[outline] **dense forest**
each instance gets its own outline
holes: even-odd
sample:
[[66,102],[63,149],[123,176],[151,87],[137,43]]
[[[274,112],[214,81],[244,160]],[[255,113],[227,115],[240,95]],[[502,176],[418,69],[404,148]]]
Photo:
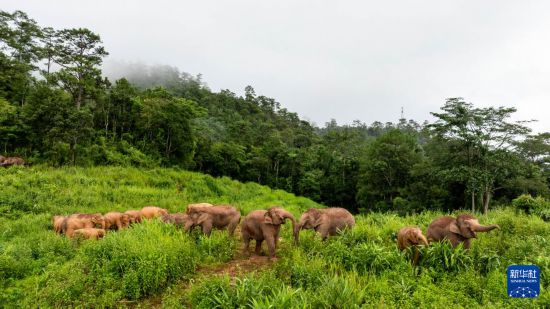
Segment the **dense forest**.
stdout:
[[411,213],[427,209],[448,211],[461,208],[486,212],[494,202],[507,202],[523,193],[548,197],[550,193],[550,133],[532,134],[527,122],[512,122],[510,118],[516,108],[500,107],[479,108],[461,98],[442,99],[441,109],[432,113],[436,121],[420,124],[413,120],[399,119],[394,123],[375,122],[369,125],[357,120],[352,125],[340,125],[334,120],[320,127],[302,119],[275,100],[255,93],[253,86],[246,87],[244,97],[227,90],[216,92],[209,89],[200,76],[193,76],[172,67],[137,68],[125,78],[111,81],[102,74],[102,61],[108,54],[99,35],[87,29],[54,29],[40,26],[24,12],[0,12],[0,154],[23,157],[33,164],[90,166],[95,165],[113,165],[146,167],[169,166],[263,184],[305,196],[328,206],[342,206],[355,212],[392,210],[401,213]]

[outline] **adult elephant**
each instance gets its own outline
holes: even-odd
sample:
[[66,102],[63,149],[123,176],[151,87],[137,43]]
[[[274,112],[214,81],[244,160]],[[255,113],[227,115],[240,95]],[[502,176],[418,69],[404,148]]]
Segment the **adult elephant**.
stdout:
[[301,217],[295,231],[296,239],[299,240],[299,231],[303,229],[313,229],[320,234],[324,241],[329,236],[337,235],[338,231],[353,227],[355,224],[354,216],[347,210],[343,208],[336,208],[328,208],[322,209],[312,208],[306,211]]
[[63,221],[67,218],[64,216],[56,215],[52,217],[52,223],[54,231],[58,234],[61,234],[62,232],[62,227]]
[[100,213],[75,213],[77,214],[72,214],[66,217],[67,218],[75,218],[73,217],[80,218],[85,218],[92,219],[93,223],[97,225],[98,225],[103,229],[105,229],[105,220],[102,214]]
[[248,254],[248,251],[250,240],[254,239],[256,243],[255,253],[259,255],[261,252],[261,246],[263,241],[265,240],[267,244],[269,252],[269,258],[274,257],[279,236],[280,226],[288,219],[292,221],[294,234],[295,243],[298,242],[296,225],[296,221],[293,215],[289,212],[278,206],[274,206],[266,210],[256,210],[249,213],[244,219],[241,225],[241,232],[243,243],[243,253]]
[[12,166],[14,165],[18,165],[22,166],[25,165],[25,160],[19,157],[5,157],[0,161],[0,165],[6,167]]
[[162,215],[168,214],[168,210],[159,207],[153,206],[145,206],[140,210],[140,214],[142,219],[150,219],[161,216]]
[[240,210],[230,205],[204,206],[195,206],[189,205],[186,211],[188,218],[185,222],[185,230],[189,231],[196,226],[200,226],[204,234],[210,235],[212,228],[223,229],[227,228],[229,235],[233,235],[235,229],[239,223],[241,218]]
[[109,212],[104,215],[105,223],[105,230],[107,230],[113,228],[117,230],[120,230],[129,226],[131,221],[131,218],[129,214],[118,212]]
[[130,223],[132,224],[136,223],[140,223],[142,218],[139,210],[128,210],[124,212],[126,213],[124,214],[128,214],[130,217]]
[[440,217],[436,219],[428,226],[427,233],[427,237],[430,242],[441,241],[448,239],[454,248],[462,242],[465,249],[470,249],[470,240],[477,237],[476,232],[487,232],[496,229],[501,229],[498,225],[494,224],[485,226],[479,224],[478,219],[471,215],[467,214],[462,214],[456,217],[446,216]]
[[97,225],[101,226],[103,230],[105,226],[105,220],[102,215],[98,213],[99,214],[74,214],[66,218],[65,219],[62,224],[62,233],[69,237],[73,237],[75,230],[85,228],[93,228]]

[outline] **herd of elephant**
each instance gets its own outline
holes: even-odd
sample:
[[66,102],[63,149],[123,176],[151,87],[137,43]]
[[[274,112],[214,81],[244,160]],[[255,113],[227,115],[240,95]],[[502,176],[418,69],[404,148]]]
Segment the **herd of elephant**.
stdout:
[[5,167],[15,166],[17,165],[21,166],[26,165],[26,163],[23,158],[17,157],[5,157],[1,155],[0,156],[0,166]]
[[[255,240],[255,253],[260,255],[263,240],[267,243],[269,258],[274,258],[279,238],[280,227],[288,219],[293,223],[293,235],[295,244],[299,244],[299,232],[303,229],[314,229],[324,241],[328,236],[333,236],[344,230],[354,228],[355,220],[352,214],[346,209],[337,207],[320,209],[312,208],[303,213],[298,223],[291,213],[279,206],[274,206],[264,210],[255,210],[246,215],[242,221],[240,211],[232,205],[214,205],[207,203],[189,204],[184,213],[169,214],[167,210],[156,206],[147,206],[139,210],[129,210],[125,212],[110,212],[103,215],[99,213],[89,214],[74,214],[67,216],[53,216],[53,229],[60,234],[64,234],[68,237],[81,237],[89,239],[98,239],[104,236],[106,230],[112,229],[119,230],[140,222],[144,219],[152,219],[158,217],[164,222],[174,224],[189,232],[195,227],[200,227],[204,234],[209,235],[213,228],[220,229],[226,229],[231,236],[240,222],[243,245],[243,253],[248,254],[250,240]],[[454,248],[462,242],[465,249],[469,249],[471,239],[476,237],[476,232],[487,232],[500,227],[496,224],[485,226],[481,225],[473,215],[463,214],[456,217],[446,216],[440,217],[431,222],[427,230],[427,238],[420,228],[412,226],[405,227],[399,230],[397,236],[397,242],[399,249],[404,250],[410,247],[414,247],[416,252],[413,263],[417,263],[419,254],[416,246],[427,245],[431,242],[449,240]]]

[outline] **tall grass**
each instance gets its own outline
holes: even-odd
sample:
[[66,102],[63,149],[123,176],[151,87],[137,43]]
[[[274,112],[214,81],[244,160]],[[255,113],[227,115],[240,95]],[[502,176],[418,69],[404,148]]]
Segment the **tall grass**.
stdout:
[[[188,234],[175,227],[152,220],[118,232],[110,232],[101,241],[73,241],[57,235],[51,229],[50,217],[55,214],[135,209],[151,204],[167,208],[172,212],[182,211],[187,203],[196,202],[229,203],[238,207],[243,215],[253,210],[277,204],[285,207],[297,216],[307,208],[320,206],[309,200],[251,183],[244,184],[225,178],[214,178],[205,175],[170,169],[143,169],[111,167],[54,169],[41,167],[27,169],[0,169],[0,305],[6,307],[120,307],[153,304],[166,307],[221,308],[247,307],[252,308],[352,308],[356,307],[419,308],[465,307],[510,308],[550,308],[550,224],[536,215],[521,213],[512,208],[493,209],[487,216],[477,215],[481,223],[497,223],[502,229],[480,234],[468,252],[461,247],[453,248],[447,243],[437,243],[421,250],[421,260],[417,267],[412,266],[407,252],[400,252],[396,246],[396,230],[407,225],[417,225],[425,231],[429,223],[442,213],[430,212],[402,217],[391,213],[373,213],[356,217],[356,227],[324,242],[312,231],[302,231],[300,246],[293,246],[289,224],[283,227],[278,251],[279,261],[258,265],[255,272],[231,277],[213,272],[202,273],[197,270],[215,263],[217,268],[237,256],[240,248],[239,240],[222,231],[214,231],[210,237],[203,236],[198,231]],[[506,267],[512,264],[537,264],[541,269],[542,280],[541,295],[536,299],[511,299],[506,294]],[[148,302],[151,296],[163,303]]]

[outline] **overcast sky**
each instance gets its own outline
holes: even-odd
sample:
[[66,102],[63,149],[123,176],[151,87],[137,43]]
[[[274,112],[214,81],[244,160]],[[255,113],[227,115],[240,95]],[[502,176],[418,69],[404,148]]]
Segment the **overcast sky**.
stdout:
[[26,12],[41,25],[57,28],[86,27],[100,35],[110,55],[106,62],[122,61],[172,65],[192,74],[201,73],[212,90],[228,89],[242,95],[245,85],[252,85],[258,93],[274,98],[291,111],[321,126],[332,118],[343,124],[358,119],[367,123],[375,121],[397,121],[403,106],[405,117],[421,121],[430,118],[429,112],[438,111],[448,97],[460,96],[478,106],[513,106],[517,108],[516,119],[539,119],[538,123],[530,125],[537,131],[550,131],[550,1],[441,1],[298,1],[294,0],[260,1],[167,1],[65,0],[47,1],[3,0],[1,9],[11,11],[18,9]]

